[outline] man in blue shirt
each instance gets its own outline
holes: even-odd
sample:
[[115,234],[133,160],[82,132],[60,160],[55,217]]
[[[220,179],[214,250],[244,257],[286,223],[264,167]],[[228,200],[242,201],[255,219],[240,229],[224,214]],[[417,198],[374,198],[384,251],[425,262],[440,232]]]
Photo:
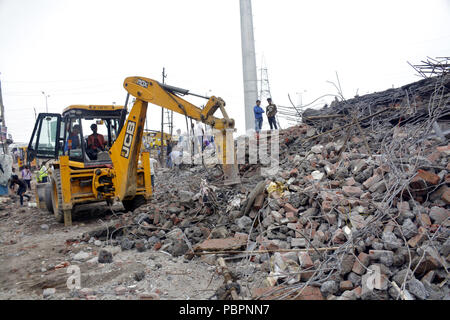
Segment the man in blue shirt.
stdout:
[[[79,138],[80,130],[80,125],[76,124],[75,124],[72,129],[68,137],[64,148],[64,152],[66,152],[70,149],[76,149],[81,148],[80,141],[80,136]],[[69,141],[71,141],[70,147],[69,145]]]
[[254,106],[255,125],[255,130],[258,134],[261,131],[263,122],[263,118],[262,114],[264,113],[264,110],[260,107],[261,101],[259,100],[256,101],[256,106]]

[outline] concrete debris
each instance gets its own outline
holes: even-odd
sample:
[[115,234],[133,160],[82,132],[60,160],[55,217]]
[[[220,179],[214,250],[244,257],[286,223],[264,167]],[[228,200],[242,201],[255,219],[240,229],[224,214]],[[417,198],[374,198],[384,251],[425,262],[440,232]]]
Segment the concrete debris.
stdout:
[[99,253],[98,260],[99,263],[112,263],[113,261],[113,257],[112,253],[106,250],[102,249]]
[[[92,237],[105,244],[136,252],[162,251],[176,257],[214,262],[210,255],[226,255],[227,265],[243,282],[255,276],[256,269],[265,275],[251,292],[241,291],[238,296],[265,299],[335,299],[340,300],[371,299],[425,299],[448,296],[450,285],[446,280],[450,260],[449,157],[450,144],[434,134],[433,123],[445,126],[449,118],[449,77],[426,79],[404,87],[337,102],[320,110],[305,110],[302,124],[279,131],[279,171],[266,176],[260,175],[268,165],[259,163],[239,165],[242,184],[224,187],[221,183],[222,170],[215,166],[202,166],[160,171],[157,176],[157,188],[151,201],[132,212],[125,213],[112,223],[92,233],[82,235],[80,241],[87,241]],[[129,289],[117,287],[116,295],[125,294]],[[158,296],[142,294],[141,298],[154,299]],[[273,136],[269,136],[268,151]]]

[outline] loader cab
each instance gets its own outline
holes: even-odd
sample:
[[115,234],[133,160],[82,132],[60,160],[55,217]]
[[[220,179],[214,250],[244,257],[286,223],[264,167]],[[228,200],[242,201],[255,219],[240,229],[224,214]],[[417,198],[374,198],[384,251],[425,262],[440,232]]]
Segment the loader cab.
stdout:
[[[111,164],[111,160],[108,151],[111,147],[119,133],[120,120],[122,116],[123,106],[107,105],[75,105],[67,107],[63,112],[62,115],[53,113],[42,113],[38,116],[28,148],[29,158],[56,159],[62,155],[68,155],[70,161],[81,162],[86,167]],[[90,129],[96,127],[96,134]]]

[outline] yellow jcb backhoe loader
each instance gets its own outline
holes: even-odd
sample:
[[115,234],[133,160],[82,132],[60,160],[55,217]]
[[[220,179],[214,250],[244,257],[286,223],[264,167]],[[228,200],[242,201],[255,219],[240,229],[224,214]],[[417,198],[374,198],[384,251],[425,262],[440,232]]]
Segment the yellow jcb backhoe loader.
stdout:
[[[35,158],[46,159],[49,177],[49,184],[38,184],[38,197],[44,201],[48,210],[53,212],[58,221],[70,226],[72,221],[72,211],[76,205],[105,201],[111,204],[114,200],[121,201],[126,210],[131,211],[145,203],[151,196],[149,152],[140,153],[148,103],[154,104],[203,122],[219,130],[216,136],[216,143],[223,164],[225,184],[233,184],[239,182],[237,165],[235,159],[232,135],[234,128],[234,120],[229,118],[224,108],[225,104],[221,98],[211,97],[203,109],[197,107],[178,96],[192,94],[187,90],[162,84],[157,81],[141,77],[129,77],[124,80],[124,88],[128,91],[125,106],[127,106],[130,94],[136,98],[128,116],[126,107],[109,105],[73,105],[65,109],[62,114],[50,113],[40,113],[37,119],[28,148],[30,162]],[[222,110],[223,118],[217,118],[212,115],[218,110]],[[88,137],[90,127],[93,132]],[[232,147],[227,147],[227,141]]]

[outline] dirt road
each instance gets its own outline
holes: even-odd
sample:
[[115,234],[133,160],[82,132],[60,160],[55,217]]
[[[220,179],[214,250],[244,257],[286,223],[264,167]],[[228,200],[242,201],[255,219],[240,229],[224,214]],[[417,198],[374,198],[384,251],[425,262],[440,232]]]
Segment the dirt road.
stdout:
[[[148,250],[144,252],[133,250],[121,251],[120,247],[106,246],[105,242],[91,239],[90,243],[78,241],[83,233],[94,230],[104,223],[113,221],[116,217],[105,205],[97,205],[81,211],[71,227],[67,227],[55,221],[53,216],[47,212],[26,206],[22,207],[10,200],[1,206],[0,219],[0,299],[154,299],[209,299],[223,283],[223,277],[217,273],[216,267],[199,259],[187,260],[183,257],[175,258],[166,253]],[[69,266],[79,266],[81,278],[81,290],[69,290],[66,283],[71,275],[67,273]],[[98,254],[101,249],[106,249],[113,254],[113,263],[98,264]],[[114,211],[120,211],[122,205],[118,204]]]

